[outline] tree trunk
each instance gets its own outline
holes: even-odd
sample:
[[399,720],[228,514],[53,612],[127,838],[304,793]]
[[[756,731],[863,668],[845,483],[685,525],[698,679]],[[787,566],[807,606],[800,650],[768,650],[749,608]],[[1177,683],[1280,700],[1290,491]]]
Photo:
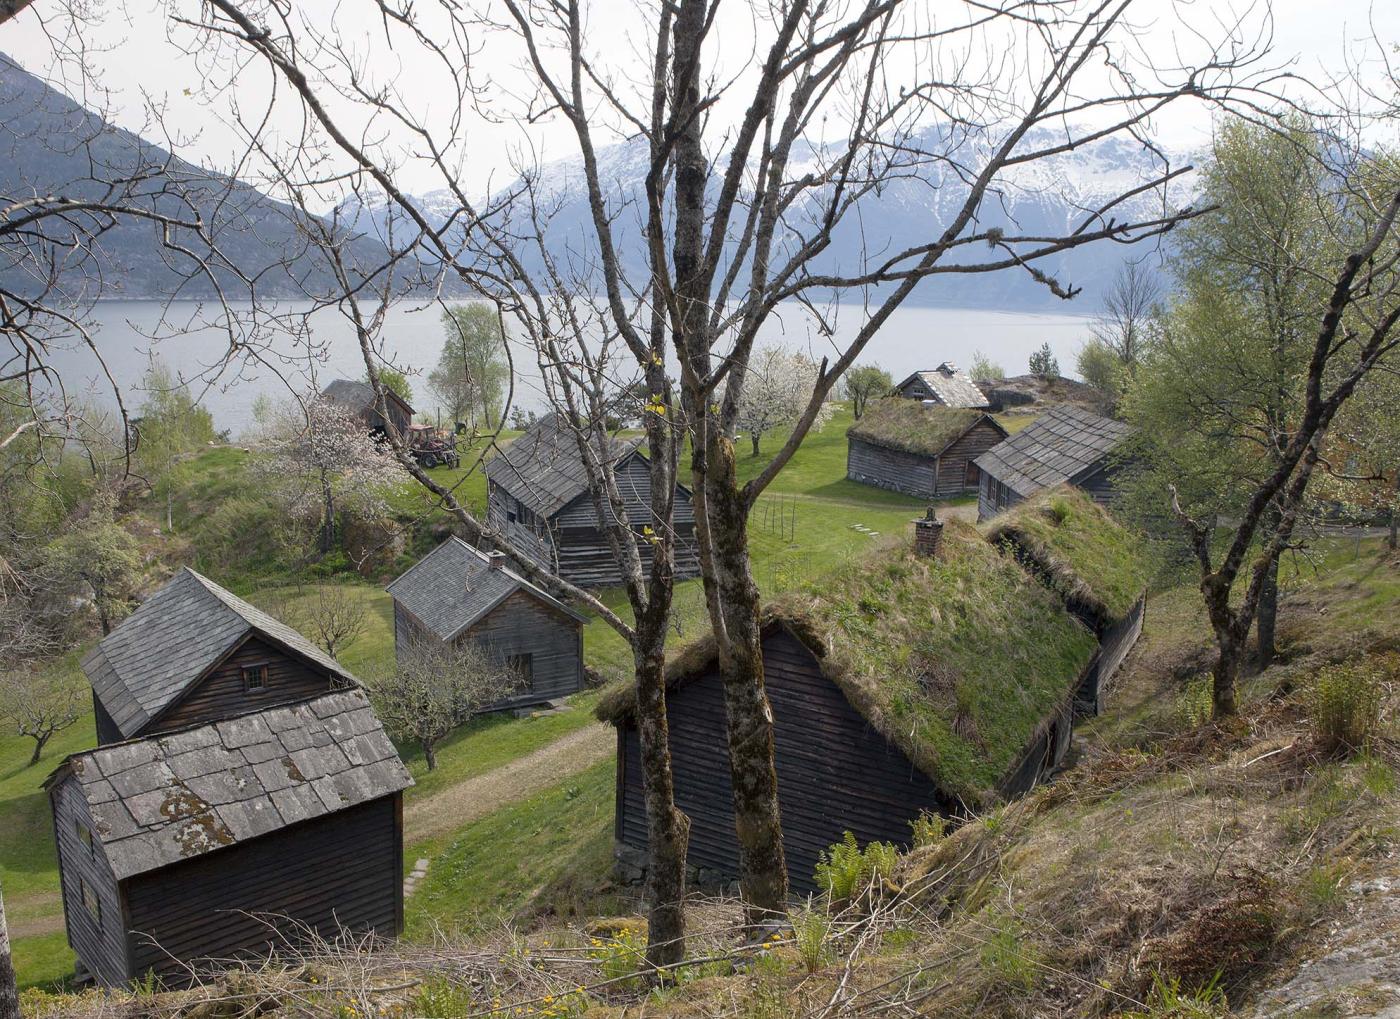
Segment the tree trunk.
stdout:
[[639,620],[634,656],[638,708],[637,717],[648,833],[647,897],[649,902],[647,963],[656,970],[675,965],[684,959],[686,934],[684,911],[686,864],[690,823],[686,815],[676,808],[665,694],[665,614],[659,628],[652,619]]
[[328,478],[322,473],[323,523],[321,542],[321,552],[330,553],[334,548],[335,529],[333,492]]
[[710,439],[707,503],[714,572],[727,640],[723,643],[720,664],[725,700],[733,802],[740,855],[740,884],[748,923],[752,928],[785,913],[788,885],[774,753],[773,715],[765,690],[761,638],[759,591],[752,578],[748,554],[747,514],[738,491],[732,442],[712,431]]
[[760,451],[761,434],[755,431],[750,433],[750,437],[752,449],[752,456],[755,457],[759,456]]
[[33,766],[39,763],[43,749],[50,736],[41,737],[35,737],[35,744],[28,766]]
[[1276,628],[1278,604],[1278,584],[1279,562],[1275,556],[1267,568],[1267,573],[1260,590],[1256,626],[1258,666],[1260,670],[1268,668],[1273,662],[1277,654],[1276,639]]
[[1387,539],[1387,546],[1392,552],[1397,550],[1400,533],[1400,468],[1397,468],[1393,499],[1389,515],[1389,531]]
[[20,1013],[16,977],[13,965],[3,899],[3,889],[0,887],[0,1019],[20,1019]]
[[424,741],[422,745],[427,768],[430,772],[436,769],[437,761],[435,751],[435,743]]
[[1237,713],[1236,690],[1236,680],[1238,676],[1242,649],[1238,644],[1228,639],[1219,643],[1216,661],[1212,673],[1213,684],[1212,689],[1213,717],[1219,719],[1232,716]]
[[173,491],[168,491],[166,503],[167,515],[167,533],[173,533]]

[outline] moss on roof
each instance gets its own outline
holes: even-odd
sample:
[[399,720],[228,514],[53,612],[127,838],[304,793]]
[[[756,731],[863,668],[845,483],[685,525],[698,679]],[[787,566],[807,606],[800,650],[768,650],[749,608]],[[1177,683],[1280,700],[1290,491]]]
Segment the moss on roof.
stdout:
[[889,397],[869,404],[860,420],[848,429],[847,436],[918,455],[936,456],[986,415],[980,410],[939,406],[925,406],[919,401],[896,397]]
[[1040,493],[997,517],[987,535],[993,543],[1016,545],[1056,592],[1068,601],[1077,601],[1107,621],[1123,618],[1143,594],[1149,580],[1140,538],[1080,490],[1064,484]]
[[[1070,615],[1059,598],[962,522],[950,520],[945,526],[944,549],[937,561],[915,556],[902,542],[829,574],[820,583],[770,604],[765,622],[787,626],[817,657],[825,675],[838,685],[855,708],[946,793],[978,806],[995,800],[998,784],[1020,760],[1023,750],[1074,689],[1097,644],[1092,635]],[[668,664],[667,681],[673,687],[708,672],[716,658],[712,636],[684,646]],[[617,722],[635,710],[634,688],[627,682],[606,690],[596,710],[602,720]]]

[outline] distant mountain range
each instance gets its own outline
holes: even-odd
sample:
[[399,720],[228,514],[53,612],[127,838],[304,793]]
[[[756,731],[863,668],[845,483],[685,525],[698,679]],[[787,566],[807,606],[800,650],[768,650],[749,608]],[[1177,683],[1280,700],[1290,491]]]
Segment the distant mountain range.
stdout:
[[[92,165],[103,175],[122,175],[137,167],[167,166],[172,179],[195,198],[206,221],[214,225],[222,254],[249,275],[260,275],[259,294],[268,297],[292,297],[331,290],[331,279],[319,252],[307,249],[297,226],[301,213],[243,183],[174,157],[164,148],[123,129],[115,128],[0,54],[0,201],[35,194],[95,195]],[[1157,169],[1144,147],[1110,138],[1021,168],[985,201],[978,226],[1028,234],[1056,236],[1079,224],[1087,211],[1143,181]],[[950,170],[892,179],[845,217],[815,271],[852,271],[862,263],[862,251],[889,254],[934,238],[968,193],[965,183]],[[1093,312],[1104,287],[1132,248],[1100,242],[1035,264],[1063,284],[1084,288],[1075,302],[1058,300],[1023,271],[941,275],[920,285],[912,304],[995,310]],[[151,224],[127,219],[102,235],[103,298],[189,297],[204,298],[214,291],[208,280],[180,278],[188,262],[155,244]],[[579,161],[563,160],[544,166],[539,177],[540,193],[555,210],[549,222],[548,247],[555,254],[588,250],[590,229]],[[644,143],[635,140],[600,151],[600,163],[611,206],[624,218],[639,210],[647,156]],[[356,236],[349,249],[359,265],[374,266],[384,259],[390,218],[383,204],[345,204],[338,212]],[[1149,192],[1114,209],[1118,220],[1161,214],[1161,198]],[[623,231],[621,256],[631,270],[643,266],[641,231]],[[441,224],[454,210],[445,191],[421,195],[422,206]],[[0,275],[9,286],[24,286],[29,275],[2,252]],[[800,175],[803,162],[819,164],[822,152],[808,148],[792,170]],[[156,208],[174,208],[170,199],[153,194],[143,199]],[[961,256],[975,261],[990,254],[984,249]]]
[[[984,201],[978,227],[1034,236],[1060,236],[1079,226],[1088,213],[1160,174],[1160,165],[1142,145],[1121,139],[1105,139],[1014,169]],[[866,197],[841,222],[828,249],[812,267],[815,272],[854,271],[870,260],[936,239],[967,197],[968,185],[950,170],[898,177]],[[1065,286],[1083,287],[1083,294],[1071,303],[1056,297],[1023,270],[941,275],[920,285],[910,302],[918,305],[996,310],[1086,312],[1098,309],[1102,292],[1126,257],[1141,257],[1143,250],[1112,242],[1100,242],[1034,263]],[[552,209],[548,229],[548,249],[553,253],[589,251],[592,230],[580,160],[568,159],[544,165],[536,183],[541,206]],[[645,142],[639,139],[599,151],[600,172],[610,208],[636,220],[644,206],[643,187],[648,160]],[[347,223],[369,235],[385,237],[390,217],[382,204],[345,205],[339,212]],[[1115,206],[1112,214],[1119,222],[1159,217],[1164,210],[1160,193],[1148,192]],[[645,264],[641,230],[620,230],[621,258],[634,273]],[[454,200],[447,191],[434,191],[418,197],[421,207],[441,225],[454,212]],[[808,148],[791,169],[795,179],[820,162],[821,153]],[[1061,140],[1047,131],[1027,138],[1026,147],[1055,144]],[[979,261],[991,252],[968,248],[958,255],[960,260]],[[930,127],[917,143],[936,148],[938,127]],[[1171,198],[1184,205],[1192,196],[1178,185]],[[527,250],[522,256],[527,268],[538,268],[538,260]]]
[[[125,179],[164,167],[163,181],[142,182],[131,197],[131,205],[188,217],[188,212],[176,199],[160,191],[177,188],[190,198],[217,238],[220,255],[249,276],[257,276],[260,297],[287,298],[331,291],[333,279],[320,253],[309,249],[297,226],[303,214],[226,175],[204,169],[172,155],[161,146],[112,126],[0,53],[0,206],[35,196],[58,196],[95,201],[107,190],[99,181]],[[195,300],[212,296],[216,288],[206,277],[183,278],[195,264],[191,259],[160,245],[153,223],[134,217],[120,217],[95,243],[95,261],[84,269],[100,271],[102,299],[162,298],[174,295]],[[43,284],[43,271],[27,264],[14,245],[0,251],[0,276],[7,286],[24,295]],[[366,236],[351,243],[350,256],[364,267],[376,265],[386,254],[382,243]],[[215,274],[234,300],[240,296],[233,274],[220,268]],[[93,284],[79,271],[63,278],[69,293]],[[192,232],[177,239],[197,251],[200,244]]]

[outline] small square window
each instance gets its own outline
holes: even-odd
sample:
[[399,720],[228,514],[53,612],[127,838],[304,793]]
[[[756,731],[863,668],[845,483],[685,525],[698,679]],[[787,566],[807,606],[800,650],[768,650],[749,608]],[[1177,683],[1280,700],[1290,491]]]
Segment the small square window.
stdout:
[[90,829],[80,820],[75,820],[75,831],[80,842],[87,851],[90,856],[94,854],[94,847],[92,834]]
[[101,924],[101,905],[96,893],[86,880],[80,879],[81,895],[83,905],[95,923]]
[[245,692],[254,693],[261,692],[267,689],[269,685],[269,666],[265,663],[241,667],[241,671]]

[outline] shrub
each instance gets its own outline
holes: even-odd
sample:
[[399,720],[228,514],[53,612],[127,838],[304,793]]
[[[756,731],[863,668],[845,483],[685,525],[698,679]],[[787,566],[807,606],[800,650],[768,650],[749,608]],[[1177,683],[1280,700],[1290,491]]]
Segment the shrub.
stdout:
[[1209,675],[1190,680],[1184,688],[1179,698],[1178,711],[1184,727],[1194,729],[1207,724],[1213,717],[1212,679]]
[[1027,990],[1034,987],[1039,969],[1039,956],[1035,948],[1024,941],[1019,923],[1013,917],[997,916],[990,919],[991,923],[980,953],[982,963],[1008,984]]
[[598,967],[600,977],[604,981],[619,981],[615,986],[621,989],[627,989],[637,985],[640,978],[635,976],[646,969],[646,936],[643,930],[630,927],[623,927],[611,935],[591,938],[588,956]]
[[1384,684],[1400,670],[1400,659],[1391,656],[1384,659],[1358,659],[1326,667],[1318,672],[1308,693],[1308,709],[1314,734],[1320,744],[1329,752],[1355,752],[1364,748],[1379,724]]
[[824,911],[813,910],[810,900],[806,908],[789,913],[789,920],[793,929],[795,947],[807,972],[814,973],[826,963],[830,955],[828,944],[832,929],[831,917]]
[[923,848],[935,845],[942,841],[946,834],[947,823],[944,817],[926,812],[922,812],[919,816],[910,822],[911,832],[911,840],[914,847]]
[[1182,992],[1178,978],[1165,979],[1158,973],[1154,978],[1154,984],[1146,1009],[1120,1012],[1117,1019],[1220,1019],[1226,1008],[1226,1000],[1215,980],[1195,992]]
[[1047,342],[1030,355],[1028,366],[1031,374],[1045,380],[1053,380],[1059,377],[1060,373],[1058,362]]
[[898,858],[897,848],[889,843],[871,842],[862,852],[853,833],[846,831],[842,841],[823,851],[815,871],[815,879],[833,900],[849,899],[873,884],[882,883],[892,877]]

